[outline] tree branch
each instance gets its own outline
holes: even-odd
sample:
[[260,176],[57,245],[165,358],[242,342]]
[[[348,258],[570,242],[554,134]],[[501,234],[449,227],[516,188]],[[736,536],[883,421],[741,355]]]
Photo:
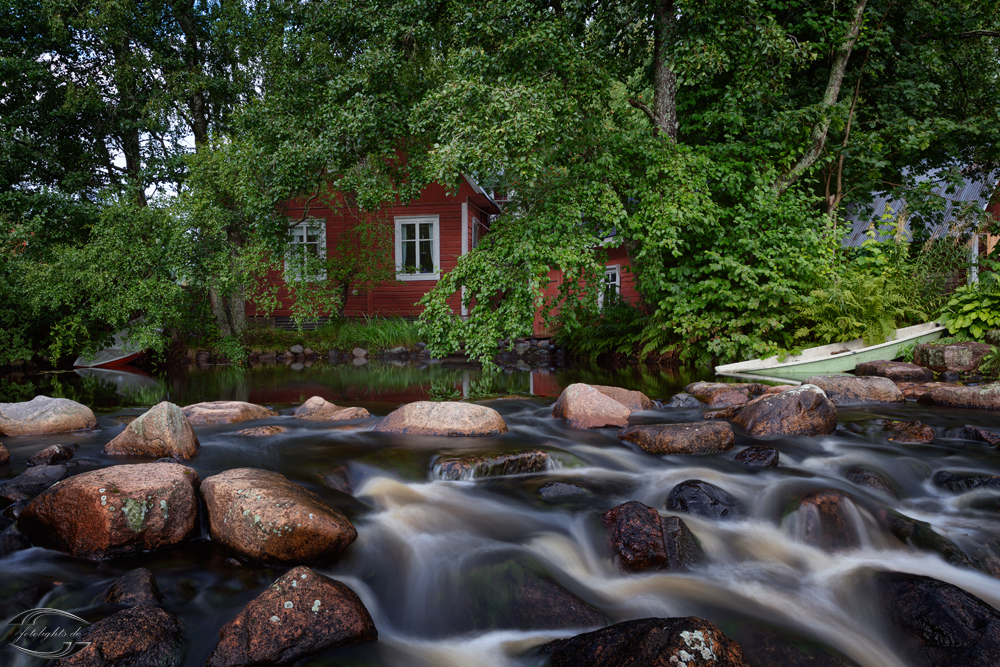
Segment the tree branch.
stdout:
[[656,120],[651,109],[644,103],[638,100],[633,98],[629,98],[628,101],[630,105],[644,112],[647,117],[654,126],[656,125]]
[[968,39],[978,37],[1000,37],[1000,31],[975,30],[973,31],[962,32],[955,36],[960,39]]

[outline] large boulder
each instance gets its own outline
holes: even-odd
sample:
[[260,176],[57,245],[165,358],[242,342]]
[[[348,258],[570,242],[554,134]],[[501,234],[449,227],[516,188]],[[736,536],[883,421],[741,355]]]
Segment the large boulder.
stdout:
[[32,467],[13,479],[0,486],[0,508],[11,504],[26,501],[34,498],[50,487],[68,476],[68,468],[60,463],[55,465],[40,465]]
[[917,401],[922,404],[946,407],[965,408],[988,410],[1000,410],[1000,383],[992,383],[980,386],[946,386],[936,387],[918,397]]
[[294,417],[305,420],[314,421],[337,421],[353,419],[366,419],[371,417],[370,413],[364,408],[338,406],[325,400],[319,396],[313,396],[295,410]]
[[798,511],[800,522],[800,536],[804,542],[827,551],[856,548],[860,545],[859,534],[854,522],[849,499],[839,491],[825,490],[806,494],[801,499]]
[[307,567],[296,567],[286,573],[251,602],[231,621],[220,630],[220,641],[209,657],[207,667],[246,667],[266,665],[289,665],[314,654],[334,648],[377,640],[378,634],[372,618],[356,593],[343,583],[320,574]]
[[522,450],[508,452],[442,457],[435,460],[433,472],[436,478],[446,480],[469,480],[490,477],[497,477],[546,471],[550,466],[550,457],[548,453],[540,450]]
[[541,652],[549,656],[548,667],[750,667],[740,646],[725,636],[716,625],[696,617],[679,618],[649,618],[623,622],[592,632],[550,642],[541,647]]
[[629,501],[602,514],[602,521],[607,530],[607,537],[609,545],[616,555],[619,567],[626,572],[641,572],[651,570],[684,570],[705,560],[705,555],[693,534],[679,517],[661,517],[656,510],[637,501]]
[[809,384],[819,387],[835,405],[853,405],[883,403],[905,403],[905,397],[893,381],[888,378],[873,376],[857,377],[842,375],[840,376],[813,376],[805,380],[804,384]]
[[589,429],[613,426],[618,427],[626,426],[633,410],[589,385],[580,383],[570,385],[563,390],[553,407],[552,416],[564,420],[573,428]]
[[171,457],[181,459],[190,459],[197,455],[200,444],[189,421],[179,406],[169,402],[161,402],[127,425],[125,429],[105,446],[104,453],[111,456],[140,456],[158,458]]
[[182,408],[183,413],[191,424],[224,424],[235,423],[276,416],[278,413],[266,407],[250,403],[238,401],[215,401],[213,402],[205,402],[189,405]]
[[666,509],[673,511],[685,512],[697,516],[716,519],[728,519],[742,517],[746,512],[744,505],[737,499],[727,492],[716,486],[701,480],[687,480],[676,485],[669,493],[666,500]]
[[406,405],[392,412],[378,423],[373,432],[400,434],[436,436],[489,436],[507,433],[507,426],[500,414],[494,409],[473,403],[420,401]]
[[116,466],[83,473],[62,481],[43,492],[26,506],[18,518],[18,526],[33,544],[60,551],[82,558],[106,559],[169,546],[184,540],[194,529],[198,513],[197,488],[200,479],[194,470],[174,462]]
[[97,420],[90,408],[69,399],[37,396],[30,401],[18,403],[0,403],[0,435],[15,436],[56,433],[97,428]]
[[878,376],[887,378],[895,382],[927,382],[935,379],[932,371],[916,364],[897,361],[877,360],[868,362],[863,362],[855,366],[854,374],[858,376]]
[[719,408],[745,404],[754,397],[763,394],[766,390],[766,386],[758,383],[747,384],[741,383],[695,382],[684,387],[685,392],[696,397],[708,407]]
[[957,473],[942,470],[934,474],[932,481],[935,485],[957,494],[964,493],[979,488],[1000,489],[1000,475],[991,474]]
[[730,450],[734,447],[735,439],[731,426],[725,422],[695,422],[691,423],[680,423],[632,426],[624,429],[618,434],[621,439],[634,443],[649,454],[668,455],[674,454],[691,455],[712,454]]
[[267,563],[320,563],[332,561],[357,538],[357,530],[339,510],[329,506],[318,496],[276,472],[250,468],[231,470],[206,478],[201,487],[207,511],[210,533],[213,540],[225,545],[245,557]]
[[967,372],[977,370],[983,358],[993,350],[992,346],[986,343],[970,342],[958,342],[960,343],[941,344],[929,343],[916,345],[914,352],[914,360],[916,364],[930,369],[937,372]]
[[837,411],[834,405],[821,389],[813,385],[805,384],[799,387],[776,394],[763,395],[739,409],[733,418],[734,421],[744,427],[749,435],[756,437],[779,435],[827,435],[835,432],[837,421]]
[[589,385],[603,394],[624,405],[634,412],[639,411],[648,410],[653,408],[653,401],[646,395],[640,391],[630,390],[618,387],[598,385]]
[[924,576],[901,573],[880,573],[877,577],[876,596],[882,611],[896,632],[896,642],[909,663],[917,667],[938,667],[944,665],[960,665],[964,667],[993,667],[1000,664],[1000,612],[976,596],[951,584]]
[[177,617],[155,606],[139,605],[127,608],[85,627],[80,634],[79,640],[91,643],[80,652],[57,663],[58,667],[87,667],[164,666],[171,667],[181,664],[184,646],[183,625]]

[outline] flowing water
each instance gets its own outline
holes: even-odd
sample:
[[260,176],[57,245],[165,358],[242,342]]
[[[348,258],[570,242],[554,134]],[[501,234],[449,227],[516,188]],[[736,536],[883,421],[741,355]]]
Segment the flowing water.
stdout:
[[[75,473],[118,463],[100,451],[124,427],[113,419],[164,399],[183,405],[203,400],[244,399],[287,411],[314,394],[383,416],[402,403],[430,398],[479,400],[501,412],[511,432],[498,438],[417,438],[374,434],[366,423],[347,428],[297,421],[286,415],[257,422],[290,427],[286,433],[261,439],[234,435],[248,424],[198,427],[201,453],[189,463],[203,478],[238,466],[278,471],[347,513],[360,534],[338,562],[316,569],[349,585],[362,599],[378,626],[379,642],[327,652],[303,665],[501,667],[542,664],[532,649],[549,640],[582,632],[535,602],[515,599],[513,581],[536,580],[540,590],[575,595],[613,622],[655,616],[700,616],[715,623],[742,644],[764,636],[774,643],[842,656],[866,667],[891,667],[907,663],[893,648],[873,594],[873,572],[887,570],[926,575],[952,583],[1000,608],[1000,581],[984,572],[1000,573],[1000,491],[982,489],[956,496],[929,481],[938,470],[1000,473],[1000,454],[987,445],[954,438],[964,424],[1000,429],[1000,416],[986,412],[934,409],[912,404],[840,410],[838,432],[832,436],[749,439],[738,430],[735,450],[712,456],[652,456],[618,439],[614,430],[576,431],[551,418],[551,407],[561,387],[577,381],[626,386],[665,400],[696,377],[634,371],[612,373],[564,370],[483,377],[475,369],[415,367],[212,369],[159,378],[56,374],[0,380],[0,401],[25,400],[38,393],[71,397],[93,406],[102,428],[95,432],[3,439],[12,461],[0,469],[0,481],[22,473],[28,456],[57,441],[77,444]],[[236,561],[204,535],[170,549],[95,564],[36,547],[0,558],[0,614],[5,620],[29,607],[57,607],[94,622],[115,610],[99,603],[109,583],[140,565],[153,571],[166,600],[164,607],[184,620],[187,666],[204,665],[222,627],[281,573],[280,569]],[[722,522],[681,515],[707,554],[707,563],[687,571],[624,575],[617,569],[600,523],[601,512],[633,499],[660,510],[675,483],[698,478],[727,490],[749,508],[746,517]],[[435,479],[435,460],[442,455],[507,451],[536,447],[552,454],[549,471],[461,482]],[[847,514],[857,547],[828,553],[806,542],[807,526],[817,518],[797,505],[804,493],[837,489],[850,497]],[[936,550],[902,542],[882,527],[892,510],[930,525],[937,534],[955,544],[979,569],[950,566]],[[918,419],[934,427],[937,439],[926,445],[899,444],[882,431],[883,420]],[[900,502],[849,482],[845,473],[857,465],[879,471],[902,491]],[[753,470],[733,457],[750,444],[765,444],[780,450],[780,467]],[[700,410],[661,408],[633,415],[633,424],[700,420]],[[322,476],[345,467],[354,496],[329,488]],[[50,665],[3,647],[0,665]],[[563,482],[568,493],[544,496],[539,491],[548,482]]]

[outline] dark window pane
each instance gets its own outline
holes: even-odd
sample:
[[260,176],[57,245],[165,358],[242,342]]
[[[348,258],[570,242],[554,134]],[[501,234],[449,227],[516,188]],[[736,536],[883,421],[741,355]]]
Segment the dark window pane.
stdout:
[[423,272],[433,272],[432,241],[423,241],[420,242],[420,270]]
[[411,223],[406,224],[402,224],[401,227],[402,240],[411,240],[415,239],[415,234],[416,232],[415,225]]
[[433,235],[433,223],[420,223],[420,240],[428,240],[432,239]]
[[404,241],[402,244],[402,262],[405,272],[412,271],[416,265],[416,241]]

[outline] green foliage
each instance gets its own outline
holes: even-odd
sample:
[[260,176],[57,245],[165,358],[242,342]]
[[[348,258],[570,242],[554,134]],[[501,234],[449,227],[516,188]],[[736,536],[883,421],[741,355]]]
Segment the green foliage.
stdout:
[[384,350],[399,346],[410,348],[419,340],[416,323],[402,318],[373,316],[359,319],[349,318],[331,321],[313,331],[286,331],[267,326],[250,325],[242,336],[243,345],[250,349],[279,350],[298,344],[320,351],[332,349],[348,350],[359,347],[372,351]]
[[991,351],[985,355],[981,361],[977,370],[986,377],[995,378],[1000,375],[1000,348],[991,345]]
[[962,336],[972,340],[981,340],[988,330],[1000,328],[1000,291],[993,282],[987,283],[985,280],[979,283],[960,287],[953,292],[950,299],[941,310],[938,318],[940,323],[947,326],[949,333],[955,336]]
[[600,312],[580,321],[577,327],[570,329],[560,329],[554,339],[561,347],[572,350],[575,356],[585,359],[596,360],[599,356],[611,353],[632,355],[648,340],[644,334],[649,319],[642,311],[618,298],[605,303],[604,307]]

